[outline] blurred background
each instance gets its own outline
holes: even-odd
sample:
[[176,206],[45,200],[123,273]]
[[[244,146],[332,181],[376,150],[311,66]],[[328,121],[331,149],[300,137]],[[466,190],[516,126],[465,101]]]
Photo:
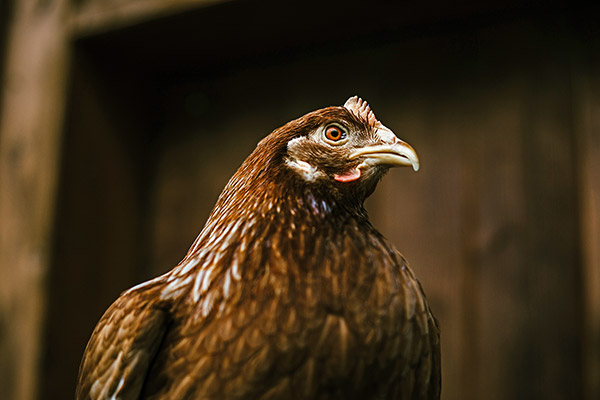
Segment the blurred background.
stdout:
[[417,149],[423,168],[416,174],[407,169],[391,171],[367,204],[373,223],[405,254],[422,283],[442,329],[443,399],[600,399],[600,8],[564,1],[511,1],[418,2],[368,1],[78,0],[16,0],[0,3],[0,247],[0,389],[3,399],[72,399],[79,361],[95,323],[112,301],[126,288],[171,269],[184,255],[203,225],[221,189],[259,139],[286,122],[320,107],[343,104],[354,93],[368,100],[380,120]]

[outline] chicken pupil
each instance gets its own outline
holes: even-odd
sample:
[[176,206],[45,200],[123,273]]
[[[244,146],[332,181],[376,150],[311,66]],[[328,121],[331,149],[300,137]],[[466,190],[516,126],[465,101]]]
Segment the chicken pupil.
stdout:
[[334,126],[327,128],[327,135],[329,139],[334,140],[340,140],[342,137],[342,132],[336,127],[332,127]]

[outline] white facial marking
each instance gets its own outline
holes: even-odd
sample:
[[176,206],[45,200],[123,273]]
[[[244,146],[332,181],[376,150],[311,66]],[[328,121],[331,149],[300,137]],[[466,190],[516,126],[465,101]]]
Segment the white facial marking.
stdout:
[[288,154],[291,154],[285,161],[287,166],[293,170],[298,174],[304,179],[309,182],[314,182],[320,177],[324,176],[325,174],[309,163],[303,160],[298,159],[294,157],[295,149],[302,144],[307,141],[307,138],[303,136],[292,139],[288,142]]
[[286,159],[286,165],[287,165],[306,180],[306,181],[313,182],[320,176],[324,174],[318,170],[318,169],[307,162],[299,160]]

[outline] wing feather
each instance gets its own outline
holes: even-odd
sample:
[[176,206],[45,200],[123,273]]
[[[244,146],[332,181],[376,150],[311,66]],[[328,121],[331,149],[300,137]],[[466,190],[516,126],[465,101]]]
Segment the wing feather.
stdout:
[[168,311],[154,302],[148,301],[149,297],[138,291],[128,291],[116,300],[105,313],[98,323],[88,343],[80,366],[76,398],[77,400],[92,399],[138,399],[150,366],[168,329],[170,318]]

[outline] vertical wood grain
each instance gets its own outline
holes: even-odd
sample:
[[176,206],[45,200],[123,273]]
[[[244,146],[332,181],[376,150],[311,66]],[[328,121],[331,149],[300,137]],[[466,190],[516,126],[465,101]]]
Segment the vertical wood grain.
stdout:
[[0,349],[0,384],[3,398],[29,400],[37,397],[40,355],[43,340],[47,277],[51,247],[51,234],[54,212],[58,162],[61,136],[61,126],[64,106],[68,52],[65,29],[67,0],[37,1],[22,0],[14,2],[9,34],[2,92],[2,119],[0,127]]
[[519,395],[529,398],[535,397],[549,399],[582,398],[582,372],[581,345],[583,310],[581,273],[582,269],[579,247],[579,228],[577,202],[577,183],[575,167],[575,142],[573,126],[573,104],[571,78],[566,55],[564,60],[552,60],[534,71],[531,77],[524,112],[523,140],[526,152],[524,161],[525,173],[524,190],[526,195],[527,219],[525,244],[527,248],[524,269],[520,282],[524,284],[523,291],[527,321],[515,349],[514,360],[518,364],[516,380]]
[[578,59],[579,63],[575,63],[575,87],[577,111],[577,122],[580,182],[580,199],[581,211],[580,215],[583,259],[584,318],[583,355],[585,400],[600,399],[600,77],[598,73],[600,65],[598,54],[599,47],[597,43],[587,48],[583,59]]
[[51,274],[48,278],[48,293],[46,329],[40,386],[45,398],[58,399],[74,395],[78,368],[85,346],[98,319],[121,292],[145,279],[145,257],[143,213],[144,201],[142,197],[143,175],[138,173],[142,168],[139,155],[145,149],[137,142],[136,127],[126,118],[135,115],[133,106],[122,101],[124,96],[106,95],[107,88],[115,86],[98,79],[81,56],[74,54],[75,63],[71,70],[70,109],[66,116],[63,151],[54,237],[54,249],[51,262]]

